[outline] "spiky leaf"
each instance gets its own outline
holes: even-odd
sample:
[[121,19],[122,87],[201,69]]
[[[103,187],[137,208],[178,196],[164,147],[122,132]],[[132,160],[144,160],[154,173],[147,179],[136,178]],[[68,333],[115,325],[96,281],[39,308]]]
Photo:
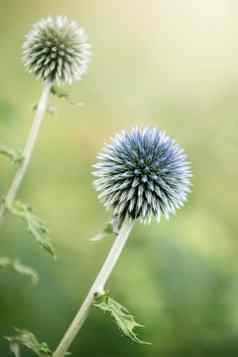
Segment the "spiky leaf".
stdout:
[[30,278],[33,284],[37,284],[39,280],[39,276],[37,272],[35,270],[28,266],[23,264],[18,260],[16,259],[12,259],[8,257],[0,257],[0,269],[5,269],[13,271]]
[[27,229],[29,232],[42,247],[47,251],[54,257],[55,257],[55,253],[51,242],[49,236],[49,231],[44,222],[41,218],[40,218],[33,212],[31,207],[25,204],[20,201],[16,201],[11,204],[6,203],[6,206],[10,213],[20,218],[26,223],[27,227]]
[[10,347],[10,349],[15,355],[17,357],[20,355],[20,346],[23,346],[32,351],[38,356],[41,357],[48,357],[52,356],[52,352],[49,348],[46,343],[40,343],[34,335],[34,334],[27,330],[15,329],[17,335],[4,338],[8,341],[9,341]]
[[135,332],[135,328],[140,327],[144,327],[135,321],[134,317],[127,309],[127,308],[122,305],[109,296],[108,293],[106,293],[99,296],[95,297],[94,307],[95,306],[105,312],[109,313],[113,318],[117,325],[124,335],[133,341],[140,344],[151,344],[147,342],[140,339]]

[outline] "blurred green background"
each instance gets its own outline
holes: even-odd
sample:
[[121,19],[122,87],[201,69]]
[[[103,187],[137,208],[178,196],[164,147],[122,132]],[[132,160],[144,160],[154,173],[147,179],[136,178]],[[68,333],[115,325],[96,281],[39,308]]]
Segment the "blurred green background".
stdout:
[[[94,54],[87,75],[69,89],[73,98],[84,103],[83,107],[72,106],[63,100],[51,99],[57,111],[53,116],[48,115],[44,122],[29,171],[19,194],[20,198],[31,205],[48,222],[58,257],[56,263],[36,244],[26,231],[24,224],[14,217],[7,217],[0,229],[1,256],[17,257],[37,270],[41,277],[39,285],[35,287],[25,278],[10,272],[0,271],[0,336],[11,335],[13,326],[29,329],[54,349],[88,290],[112,243],[111,238],[94,244],[88,240],[110,219],[110,212],[106,212],[98,201],[92,185],[91,167],[101,146],[121,129],[128,129],[137,124],[158,126],[178,141],[188,153],[193,169],[193,191],[183,210],[170,220],[147,226],[137,225],[108,285],[113,296],[128,307],[145,327],[140,331],[143,338],[152,342],[152,346],[135,345],[122,336],[109,317],[94,309],[72,348],[73,356],[96,357],[208,357],[232,357],[238,355],[238,292],[237,191],[238,169],[237,161],[238,41],[238,3],[234,0],[209,1],[123,0],[40,0],[0,0],[0,42],[1,46],[0,69],[1,86],[0,99],[0,143],[21,148],[28,132],[33,114],[32,108],[39,98],[41,83],[25,73],[21,60],[21,48],[24,36],[34,22],[47,15],[65,15],[80,22],[87,30]],[[15,169],[5,158],[0,157],[0,194],[6,192]],[[10,356],[7,343],[0,339],[0,357]],[[33,356],[26,350],[22,356]]]

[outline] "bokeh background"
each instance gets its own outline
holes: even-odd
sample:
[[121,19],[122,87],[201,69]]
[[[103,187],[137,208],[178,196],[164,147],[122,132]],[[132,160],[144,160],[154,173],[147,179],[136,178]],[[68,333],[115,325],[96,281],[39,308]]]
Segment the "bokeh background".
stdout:
[[[96,154],[110,137],[122,129],[128,129],[137,124],[158,126],[178,141],[188,153],[193,169],[193,191],[186,206],[172,220],[146,226],[137,225],[108,285],[113,296],[127,307],[145,327],[140,332],[141,337],[152,342],[151,346],[136,345],[124,338],[109,317],[94,309],[72,348],[73,356],[96,357],[211,357],[232,357],[238,355],[238,292],[237,191],[238,169],[237,161],[238,45],[238,4],[236,0],[173,0],[77,0],[0,0],[0,76],[1,80],[0,103],[0,143],[22,148],[31,123],[33,111],[41,90],[41,83],[25,73],[21,60],[21,47],[24,36],[34,22],[46,15],[66,15],[80,22],[88,32],[93,51],[92,63],[82,81],[69,88],[73,99],[84,103],[83,107],[73,106],[63,100],[51,99],[56,111],[53,116],[48,115],[43,125],[30,169],[19,194],[20,198],[31,205],[48,223],[58,258],[56,263],[36,244],[26,231],[23,223],[16,218],[8,216],[0,228],[0,256],[17,257],[40,273],[40,284],[34,288],[29,280],[12,272],[0,271],[0,336],[12,334],[12,326],[32,330],[41,341],[46,341],[52,348],[56,346],[88,290],[112,243],[111,237],[95,244],[88,239],[99,231],[111,217],[98,201],[92,185],[91,166],[95,161]],[[0,157],[0,193],[6,192],[15,169],[5,158]],[[2,338],[0,344],[0,357],[11,356],[7,344]],[[33,356],[30,352],[24,351],[23,356]]]

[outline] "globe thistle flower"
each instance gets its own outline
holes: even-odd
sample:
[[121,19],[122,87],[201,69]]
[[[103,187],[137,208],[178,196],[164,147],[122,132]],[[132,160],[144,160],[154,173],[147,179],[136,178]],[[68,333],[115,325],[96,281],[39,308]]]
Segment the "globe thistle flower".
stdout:
[[33,73],[39,79],[44,81],[55,82],[58,84],[70,84],[74,81],[80,79],[82,75],[86,72],[90,58],[90,46],[87,41],[87,37],[83,28],[75,22],[69,20],[67,17],[58,16],[44,18],[34,25],[31,31],[27,35],[23,47],[23,61],[28,72]]
[[97,157],[99,161],[94,166],[96,170],[94,174],[97,178],[95,181],[96,190],[99,191],[99,197],[104,203],[107,208],[112,208],[113,212],[113,216],[118,222],[120,228],[121,223],[127,218],[133,220],[138,219],[144,223],[149,222],[154,215],[159,221],[161,214],[167,218],[179,208],[183,205],[190,190],[190,178],[191,174],[189,165],[185,153],[175,141],[169,137],[163,132],[154,128],[146,128],[142,129],[136,128],[129,133],[122,132],[113,139],[111,144],[105,146],[103,150]]

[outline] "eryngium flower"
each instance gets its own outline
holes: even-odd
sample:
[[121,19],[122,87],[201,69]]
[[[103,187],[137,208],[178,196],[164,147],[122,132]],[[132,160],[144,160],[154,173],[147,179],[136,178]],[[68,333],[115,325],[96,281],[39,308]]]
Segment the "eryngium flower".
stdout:
[[71,21],[66,17],[53,17],[44,18],[34,25],[31,31],[27,35],[23,47],[23,58],[24,64],[28,71],[35,74],[37,78],[44,81],[57,82],[58,84],[62,84],[66,83],[71,84],[73,80],[78,80],[81,78],[82,74],[86,72],[90,58],[90,46],[87,42],[87,38],[85,32],[81,26],[75,22]]
[[113,209],[113,217],[121,224],[125,218],[133,219],[138,219],[144,223],[149,222],[154,215],[159,221],[161,213],[168,218],[171,213],[182,206],[190,189],[190,178],[191,174],[189,165],[185,153],[175,141],[169,137],[163,132],[154,128],[147,128],[141,129],[135,128],[129,133],[123,132],[115,137],[110,145],[106,145],[103,150],[97,157],[99,161],[94,166],[96,170],[94,174],[97,178],[95,181],[96,190],[100,192],[99,198],[102,199],[106,207]]

